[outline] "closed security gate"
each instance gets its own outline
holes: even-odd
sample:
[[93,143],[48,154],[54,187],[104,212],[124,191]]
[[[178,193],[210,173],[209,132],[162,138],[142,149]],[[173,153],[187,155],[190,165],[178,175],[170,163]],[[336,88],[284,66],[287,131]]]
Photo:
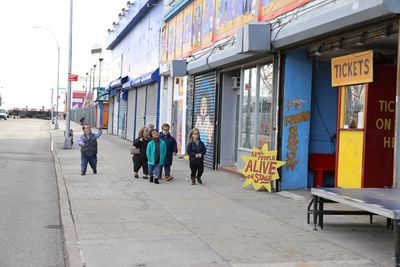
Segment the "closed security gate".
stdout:
[[136,119],[136,130],[135,128],[136,134],[137,134],[142,127],[145,126],[145,120],[144,122],[145,113],[146,93],[146,86],[142,87],[139,87],[137,90],[137,100]]
[[135,126],[136,103],[136,94],[137,90],[130,90],[128,94],[127,113],[127,117],[126,115],[127,121],[127,128],[126,133],[127,131],[126,138],[129,140],[133,141],[135,134],[134,126]]
[[112,134],[113,128],[113,117],[114,101],[114,97],[110,98],[109,106],[108,121],[108,127],[107,132],[110,134]]
[[146,122],[145,120],[146,125],[153,124],[156,128],[157,111],[158,87],[158,83],[154,83],[147,86],[146,108]]
[[126,112],[126,108],[127,104],[125,100],[122,97],[122,93],[121,93],[119,105],[119,109],[118,128],[118,135],[124,138],[126,133],[125,130]]
[[200,75],[194,77],[193,112],[193,126],[199,129],[201,139],[206,146],[207,152],[205,156],[204,161],[205,166],[209,167],[214,169],[214,158],[215,130],[215,121],[216,113],[215,115],[216,103],[216,73],[214,72],[204,74]]
[[112,134],[117,135],[118,133],[118,124],[119,106],[119,94],[117,94],[116,96],[115,94],[114,101],[113,118],[113,127]]

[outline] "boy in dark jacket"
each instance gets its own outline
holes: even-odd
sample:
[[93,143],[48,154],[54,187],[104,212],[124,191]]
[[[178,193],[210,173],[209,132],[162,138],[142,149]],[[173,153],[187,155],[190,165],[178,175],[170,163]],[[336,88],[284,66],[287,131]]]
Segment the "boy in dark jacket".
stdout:
[[196,178],[199,183],[202,184],[201,176],[202,176],[204,169],[204,156],[206,153],[206,149],[205,145],[200,139],[199,135],[199,131],[196,127],[190,132],[189,136],[189,140],[190,140],[186,148],[186,151],[189,156],[190,165],[191,173],[191,177],[192,185],[195,185]]
[[170,128],[169,124],[166,123],[162,125],[162,131],[160,134],[160,139],[164,141],[166,143],[167,147],[166,156],[164,162],[165,177],[166,181],[169,181],[173,179],[173,176],[170,175],[170,172],[173,159],[173,156],[176,156],[177,150],[177,143],[174,137],[171,136],[170,132]]

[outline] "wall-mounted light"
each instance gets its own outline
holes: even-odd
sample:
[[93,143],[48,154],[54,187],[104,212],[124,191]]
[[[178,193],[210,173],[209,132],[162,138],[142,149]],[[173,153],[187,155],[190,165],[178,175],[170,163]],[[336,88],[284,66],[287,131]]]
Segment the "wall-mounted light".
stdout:
[[118,26],[119,24],[119,22],[113,22],[112,24],[114,28]]
[[344,37],[343,37],[339,40],[338,44],[334,49],[337,51],[342,50],[344,46]]
[[322,55],[322,45],[320,45],[316,51],[314,51],[313,55],[318,57]]
[[107,31],[109,35],[110,34],[115,31],[113,31],[113,30],[109,28]]
[[382,35],[383,38],[388,37],[392,34],[393,30],[393,26],[394,25],[390,24],[388,25],[387,25]]
[[367,32],[363,32],[361,36],[360,37],[360,38],[356,43],[357,46],[361,46],[365,44],[365,41],[367,37],[368,32],[367,34]]
[[130,7],[134,5],[134,1],[127,1],[126,5],[127,9],[132,8]]
[[119,13],[118,16],[119,19],[121,20],[123,18],[124,14],[123,13]]

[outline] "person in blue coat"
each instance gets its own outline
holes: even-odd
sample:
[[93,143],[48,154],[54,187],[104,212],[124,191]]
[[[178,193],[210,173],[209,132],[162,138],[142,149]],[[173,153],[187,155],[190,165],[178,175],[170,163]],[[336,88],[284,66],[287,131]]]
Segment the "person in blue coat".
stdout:
[[191,177],[192,185],[195,185],[196,179],[197,177],[197,180],[201,185],[202,183],[201,177],[204,171],[204,156],[206,153],[206,148],[205,144],[201,141],[200,136],[199,129],[195,128],[190,132],[189,137],[189,143],[188,143],[186,148],[186,152],[189,156],[190,167],[191,171]]
[[159,184],[159,179],[161,175],[161,170],[164,164],[166,153],[167,147],[165,142],[159,138],[159,134],[157,130],[153,129],[150,133],[151,141],[148,143],[146,153],[148,161],[148,172],[150,175],[150,182],[153,182],[153,172],[154,174],[154,182],[155,184]]
[[162,126],[162,131],[160,134],[160,139],[164,141],[166,143],[167,147],[166,155],[164,163],[165,178],[167,182],[173,179],[173,176],[171,176],[170,172],[173,159],[173,156],[176,156],[177,152],[178,152],[177,147],[177,143],[175,139],[170,133],[170,125],[166,123],[165,122]]

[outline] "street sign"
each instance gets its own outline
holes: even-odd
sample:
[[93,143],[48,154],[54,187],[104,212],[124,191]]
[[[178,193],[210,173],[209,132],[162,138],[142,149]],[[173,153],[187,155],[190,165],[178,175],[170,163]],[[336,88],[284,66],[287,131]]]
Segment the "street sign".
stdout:
[[78,81],[78,75],[74,74],[69,74],[68,79],[68,81],[74,82],[72,81]]

